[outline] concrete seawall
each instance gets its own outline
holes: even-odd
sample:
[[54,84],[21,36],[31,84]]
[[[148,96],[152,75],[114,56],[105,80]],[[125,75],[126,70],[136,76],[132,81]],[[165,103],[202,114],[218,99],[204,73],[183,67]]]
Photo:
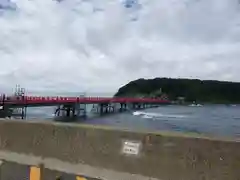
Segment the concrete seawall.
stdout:
[[[0,120],[0,157],[6,160],[10,159],[13,161],[21,156],[23,161],[23,157],[27,156],[35,158],[30,164],[36,162],[45,164],[51,168],[66,169],[66,171],[73,171],[89,177],[99,177],[100,179],[115,180],[144,180],[149,178],[163,180],[240,180],[240,143],[236,141],[227,139],[217,139],[178,134],[137,132],[126,131],[102,127],[72,124],[39,122],[27,122],[7,120]],[[11,152],[15,153],[15,155],[7,155]],[[55,164],[51,164],[55,160]]]

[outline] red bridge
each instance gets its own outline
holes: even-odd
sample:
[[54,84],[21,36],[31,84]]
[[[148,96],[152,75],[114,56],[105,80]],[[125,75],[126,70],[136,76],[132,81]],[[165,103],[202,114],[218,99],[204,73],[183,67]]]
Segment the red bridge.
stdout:
[[[102,114],[108,113],[115,112],[118,107],[118,111],[125,111],[129,109],[137,109],[154,107],[163,104],[169,104],[170,102],[169,100],[162,98],[128,98],[114,97],[110,98],[100,97],[64,97],[58,96],[54,97],[32,96],[9,96],[2,95],[0,98],[0,106],[1,104],[0,115],[1,117],[20,116],[25,119],[26,115],[26,108],[29,107],[58,106],[54,113],[58,116],[62,116],[59,114],[64,114],[64,116],[79,116],[82,111],[85,117],[87,112],[86,107],[87,104],[92,104],[94,111],[97,109],[97,113]],[[85,107],[81,107],[82,104]]]
[[54,97],[33,96],[23,96],[21,97],[7,97],[3,99],[3,98],[0,98],[1,101],[4,101],[4,104],[14,105],[18,105],[23,106],[21,105],[32,106],[45,106],[49,105],[50,106],[54,105],[78,103],[81,104],[91,104],[110,103],[143,103],[150,104],[148,103],[155,104],[163,104],[171,102],[168,100],[163,99],[143,98],[118,98],[120,97],[113,98],[93,97],[58,97],[60,96]]

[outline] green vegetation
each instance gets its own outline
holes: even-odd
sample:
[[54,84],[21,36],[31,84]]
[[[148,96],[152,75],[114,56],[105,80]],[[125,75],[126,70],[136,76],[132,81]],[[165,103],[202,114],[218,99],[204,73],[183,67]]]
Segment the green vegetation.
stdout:
[[120,88],[114,97],[160,97],[165,92],[171,100],[176,100],[180,97],[184,98],[186,102],[191,102],[195,101],[201,103],[240,103],[240,83],[235,82],[231,82],[210,80],[186,79],[157,78],[153,79],[140,79],[130,82],[126,85]]

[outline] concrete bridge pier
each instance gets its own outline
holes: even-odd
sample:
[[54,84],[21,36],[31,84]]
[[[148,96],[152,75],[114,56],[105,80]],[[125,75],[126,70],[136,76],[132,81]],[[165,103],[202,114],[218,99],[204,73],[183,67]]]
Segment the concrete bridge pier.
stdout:
[[138,105],[138,109],[142,109],[142,104],[140,102]]
[[86,104],[82,104],[74,103],[75,104],[70,104],[60,105],[56,108],[55,112],[55,116],[60,117],[71,117],[69,118],[77,117],[81,117],[86,118],[87,114],[86,109]]
[[127,110],[127,104],[125,103],[120,103],[120,107],[119,111],[122,112]]
[[145,103],[143,103],[143,109],[146,109],[147,108],[147,104]]
[[107,106],[108,110],[109,113],[114,113],[115,111],[115,104],[108,104],[108,108]]
[[149,103],[145,103],[145,108],[149,108]]
[[131,105],[131,109],[135,110],[136,109],[135,104],[136,103],[132,103]]
[[133,105],[133,109],[141,109],[142,108],[142,104],[140,103],[133,103],[132,107]]
[[97,104],[93,104],[92,106],[91,113],[95,113],[95,114],[99,113],[99,105]]
[[76,114],[74,114],[78,117],[86,118],[87,116],[87,105],[85,104],[77,104],[75,105],[76,109]]
[[14,117],[20,119],[18,118],[22,119],[26,119],[27,109],[27,107],[25,106],[17,108],[7,108],[6,110],[8,115],[6,116],[10,117]]
[[58,106],[58,107],[55,111],[55,116],[71,117],[75,117],[76,115],[76,109],[75,105],[69,104],[71,105],[62,105]]
[[60,116],[60,113],[61,105],[58,105],[56,109],[55,110],[54,114],[56,115],[54,116]]
[[100,106],[100,115],[107,114],[109,111],[109,103],[101,103]]
[[0,118],[11,117],[12,115],[12,109],[9,108],[9,107],[2,105],[1,104],[0,114]]
[[[8,118],[14,117],[20,119],[18,118],[22,119],[26,119],[27,110],[27,106],[25,105],[23,105],[20,107],[9,106],[8,104],[5,104],[5,101],[9,99],[8,97],[4,97],[6,96],[4,95],[1,96],[0,111],[0,116],[1,118],[10,117]],[[17,99],[22,99],[23,101],[24,97],[14,97]]]
[[68,117],[72,116],[72,118],[75,114],[75,108],[70,105],[64,105],[63,108],[65,112],[65,116]]
[[115,104],[106,103],[102,103],[100,104],[93,104],[91,111],[91,113],[99,114],[101,115],[109,113],[114,113],[115,111]]

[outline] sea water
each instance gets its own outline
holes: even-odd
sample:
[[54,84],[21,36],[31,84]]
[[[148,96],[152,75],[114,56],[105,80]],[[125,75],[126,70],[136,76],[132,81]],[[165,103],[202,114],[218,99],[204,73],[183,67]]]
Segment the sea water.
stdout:
[[[240,137],[240,105],[229,106],[225,105],[206,105],[199,107],[195,107],[172,105],[164,105],[157,108],[153,108],[149,109],[141,110],[130,111],[121,113],[111,114],[104,116],[98,116],[92,117],[91,110],[92,106],[88,104],[87,109],[89,118],[83,121],[80,117],[77,121],[77,123],[93,124],[98,125],[104,125],[127,129],[138,129],[151,131],[162,130],[167,131],[188,132],[192,132],[202,134]],[[45,107],[43,108],[28,108],[28,112],[27,119],[35,119],[37,120],[42,119],[47,119],[50,121],[54,121],[54,107]]]

